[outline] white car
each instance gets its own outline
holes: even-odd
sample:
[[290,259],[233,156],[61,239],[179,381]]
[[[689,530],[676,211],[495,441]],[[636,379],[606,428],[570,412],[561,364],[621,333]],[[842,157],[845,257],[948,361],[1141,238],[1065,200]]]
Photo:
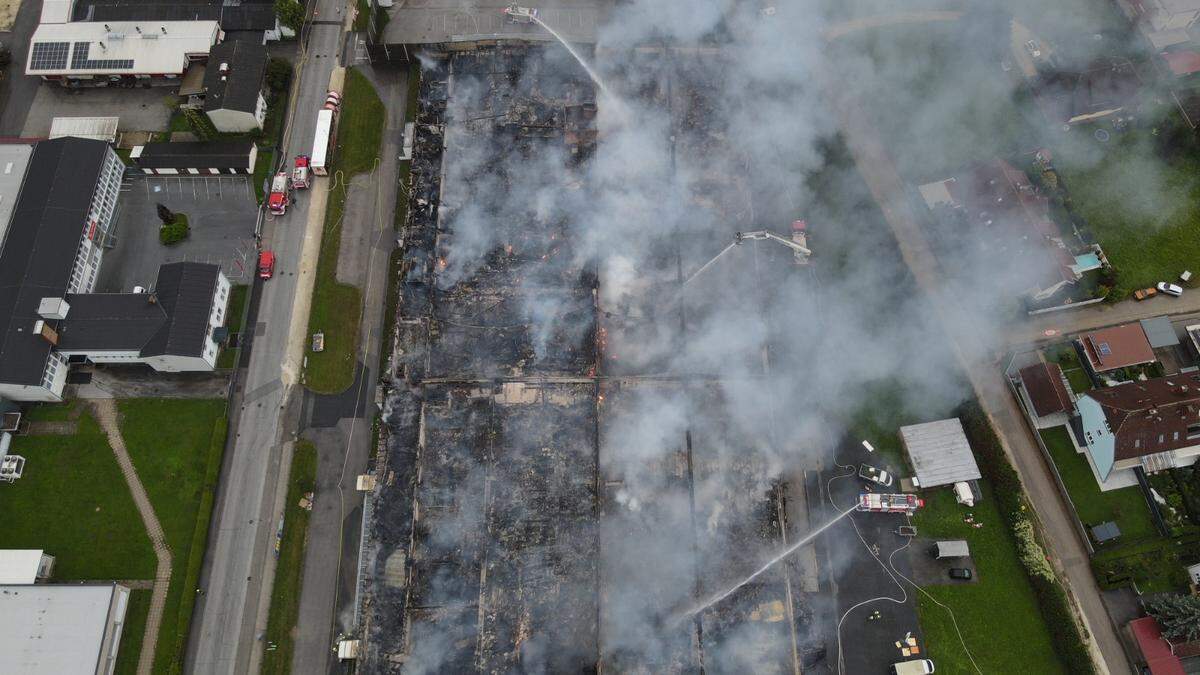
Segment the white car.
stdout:
[[1159,282],[1156,287],[1159,292],[1177,297],[1182,296],[1183,290],[1180,286],[1163,282]]

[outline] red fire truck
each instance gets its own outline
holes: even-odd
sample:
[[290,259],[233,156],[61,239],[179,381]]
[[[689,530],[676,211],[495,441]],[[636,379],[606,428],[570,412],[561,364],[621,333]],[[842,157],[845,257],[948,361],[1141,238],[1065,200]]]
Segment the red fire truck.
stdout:
[[294,160],[294,165],[292,173],[291,185],[295,189],[306,189],[310,187],[310,175],[309,161],[310,159],[308,155],[297,155]]
[[287,207],[290,203],[290,193],[289,178],[287,172],[278,172],[272,180],[271,188],[268,200],[268,207],[271,213],[278,215],[283,215],[286,211]]

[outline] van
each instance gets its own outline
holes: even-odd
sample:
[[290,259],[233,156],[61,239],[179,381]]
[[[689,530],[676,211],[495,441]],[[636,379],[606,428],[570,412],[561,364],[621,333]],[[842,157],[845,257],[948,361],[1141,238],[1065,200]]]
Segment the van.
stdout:
[[935,672],[935,667],[932,661],[928,659],[921,659],[895,663],[891,666],[890,671],[893,675],[928,675]]

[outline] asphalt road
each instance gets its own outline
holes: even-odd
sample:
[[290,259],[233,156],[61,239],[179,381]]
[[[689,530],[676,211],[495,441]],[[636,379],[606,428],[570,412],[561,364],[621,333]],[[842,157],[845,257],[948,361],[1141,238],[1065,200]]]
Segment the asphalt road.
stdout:
[[[224,674],[252,672],[262,651],[260,630],[274,562],[273,544],[281,469],[290,461],[291,429],[295,429],[298,386],[283,380],[299,277],[297,271],[305,236],[311,192],[301,192],[286,216],[265,222],[262,246],[276,252],[276,275],[263,286],[250,363],[244,374],[235,438],[227,453],[201,585],[205,593],[201,596],[189,646],[187,665],[190,672]],[[310,152],[317,113],[323,101],[331,73],[343,48],[343,26],[324,23],[312,26],[298,82],[290,132],[283,157]],[[346,4],[333,0],[313,0],[323,19],[342,16]],[[319,181],[314,190],[325,187]]]
[[24,75],[24,66],[28,50],[28,45],[40,17],[41,3],[27,0],[22,2],[11,32],[0,32],[0,41],[11,49],[12,61],[0,80],[0,104],[3,108],[0,112],[0,137],[16,137],[21,135],[30,108],[41,79]]

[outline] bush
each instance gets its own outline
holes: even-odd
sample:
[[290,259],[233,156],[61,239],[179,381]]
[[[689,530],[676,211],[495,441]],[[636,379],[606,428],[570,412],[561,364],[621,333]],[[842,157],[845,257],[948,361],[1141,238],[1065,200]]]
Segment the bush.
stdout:
[[1068,672],[1089,675],[1096,673],[1090,654],[1084,643],[1084,638],[1067,595],[1051,571],[1030,519],[1026,514],[1028,508],[1019,476],[1009,461],[988,420],[976,401],[970,400],[959,408],[958,413],[971,446],[974,450],[982,476],[991,483],[998,508],[1018,543],[1021,559],[1037,598],[1040,610],[1050,630],[1050,636],[1055,650]]
[[281,93],[286,92],[289,87],[293,72],[291,63],[283,58],[274,57],[269,60],[266,71],[265,80],[268,87],[273,93]]
[[170,224],[165,224],[160,227],[160,239],[161,243],[168,246],[176,244],[187,238],[190,232],[189,224],[186,215],[180,214],[175,214],[175,220]]

